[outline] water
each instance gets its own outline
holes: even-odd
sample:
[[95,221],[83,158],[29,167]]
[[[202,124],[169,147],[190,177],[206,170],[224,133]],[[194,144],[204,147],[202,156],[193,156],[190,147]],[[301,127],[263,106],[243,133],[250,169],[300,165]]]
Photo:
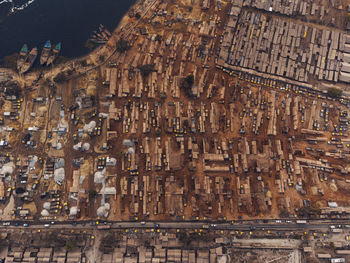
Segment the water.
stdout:
[[[135,0],[0,0],[0,58],[14,53],[18,53],[24,43],[27,43],[30,49],[37,45],[40,53],[46,40],[50,40],[53,45],[58,42],[62,42],[62,48],[61,55],[69,58],[82,56],[90,51],[84,46],[92,31],[98,29],[99,24],[102,24],[111,31],[116,27],[121,19],[135,2]],[[13,7],[18,7],[20,10],[10,15],[7,15]]]

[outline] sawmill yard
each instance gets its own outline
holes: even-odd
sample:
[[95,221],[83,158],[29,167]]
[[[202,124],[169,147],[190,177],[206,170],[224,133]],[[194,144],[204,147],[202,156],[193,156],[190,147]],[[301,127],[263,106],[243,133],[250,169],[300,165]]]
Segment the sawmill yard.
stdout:
[[139,20],[134,17],[110,39],[106,47],[117,44],[118,52],[110,53],[107,62],[92,67],[88,62],[86,72],[68,79],[53,77],[50,72],[33,82],[33,75],[21,92],[14,90],[12,78],[2,74],[3,93],[0,122],[1,173],[0,194],[3,219],[17,218],[49,220],[82,219],[135,220],[231,220],[253,218],[320,218],[339,217],[350,214],[350,168],[347,163],[350,153],[350,140],[348,129],[350,103],[347,98],[327,93],[329,87],[347,92],[350,37],[344,31],[345,24],[341,18],[346,12],[346,4],[336,0],[331,3],[294,1],[292,7],[276,1],[275,6],[269,7],[254,1],[205,1],[191,0],[169,4],[154,0],[147,8],[133,12],[147,11]]

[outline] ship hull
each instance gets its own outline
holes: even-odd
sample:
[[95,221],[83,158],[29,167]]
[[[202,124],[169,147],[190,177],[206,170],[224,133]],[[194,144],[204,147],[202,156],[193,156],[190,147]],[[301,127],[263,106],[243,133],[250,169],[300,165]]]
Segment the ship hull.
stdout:
[[54,62],[58,56],[60,52],[61,48],[61,44],[60,43],[56,45],[54,49],[53,49],[51,54],[47,61],[47,66],[48,66]]
[[49,57],[51,50],[51,45],[50,41],[47,41],[44,46],[40,57],[40,64],[42,65],[46,63]]
[[38,52],[37,48],[33,48],[29,54],[26,61],[25,62],[22,66],[20,70],[20,74],[21,72],[22,74],[26,72],[31,68],[35,61],[37,57],[38,53]]
[[17,70],[19,71],[26,60],[28,56],[28,49],[26,44],[24,44],[21,50],[20,51],[20,52],[17,59]]

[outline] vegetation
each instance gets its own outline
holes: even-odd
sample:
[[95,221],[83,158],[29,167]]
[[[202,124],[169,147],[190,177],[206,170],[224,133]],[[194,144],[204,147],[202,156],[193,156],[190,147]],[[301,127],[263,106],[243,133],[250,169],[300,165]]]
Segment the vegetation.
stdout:
[[139,19],[141,18],[141,15],[137,12],[135,15],[136,18]]
[[103,62],[105,60],[105,56],[104,55],[100,55],[99,57],[99,61]]
[[94,199],[97,195],[97,191],[95,190],[89,190],[89,197],[90,199]]
[[160,35],[156,35],[155,40],[156,41],[161,42],[162,40],[162,36]]
[[116,44],[116,48],[118,52],[122,53],[128,50],[129,48],[130,50],[130,46],[128,41],[123,39],[119,39]]
[[138,67],[140,71],[142,76],[144,77],[148,77],[150,73],[154,72],[155,71],[154,66],[156,65],[152,64],[145,64],[147,65],[143,65]]
[[193,74],[189,74],[187,77],[182,80],[181,84],[181,88],[184,89],[185,93],[188,97],[191,97],[192,95],[192,87],[194,83],[194,76]]
[[71,240],[67,240],[65,245],[65,249],[66,251],[70,251],[76,248],[76,241],[73,239],[69,239]]
[[79,60],[80,65],[84,67],[88,66],[88,65],[86,60],[81,60],[80,62]]
[[12,86],[8,87],[7,86],[5,93],[6,96],[12,96],[14,95],[18,97],[21,95],[21,88],[19,86],[15,85]]
[[156,128],[155,132],[156,136],[160,136],[161,134],[161,129],[160,128]]
[[309,207],[303,207],[298,210],[298,215],[299,217],[316,218],[320,215],[320,211],[321,212],[319,208],[315,206],[311,206]]
[[201,44],[198,46],[198,51],[202,53],[204,50],[205,52],[205,45]]
[[120,235],[116,235],[113,233],[108,233],[102,238],[99,249],[101,251],[108,251],[110,247],[111,248],[117,247],[117,246],[121,239],[121,237]]
[[67,80],[67,77],[65,73],[63,72],[58,73],[54,78],[53,77],[54,82],[59,83],[61,83]]
[[327,90],[328,96],[329,96],[333,98],[337,98],[341,97],[342,93],[343,93],[342,90],[335,88],[332,87],[328,88],[328,92]]
[[279,214],[281,218],[284,218],[289,217],[289,213],[288,210],[283,208],[284,209],[280,209],[279,213],[280,212]]
[[192,74],[188,75],[184,80],[185,80],[185,85],[186,83],[189,87],[193,87],[192,86],[194,83],[194,75]]
[[214,241],[214,240],[213,236],[209,233],[192,233],[180,232],[178,235],[179,240],[186,246],[191,246],[191,243],[194,242],[200,241],[204,241],[208,243]]

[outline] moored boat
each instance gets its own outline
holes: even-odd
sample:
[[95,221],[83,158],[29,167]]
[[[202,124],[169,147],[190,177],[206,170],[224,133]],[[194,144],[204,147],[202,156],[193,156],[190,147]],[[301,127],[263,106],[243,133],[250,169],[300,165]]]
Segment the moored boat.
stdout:
[[26,44],[24,44],[21,49],[17,59],[17,70],[19,71],[23,64],[26,60],[28,55],[28,48]]
[[30,69],[34,62],[37,57],[38,53],[38,51],[37,47],[34,47],[29,53],[27,58],[23,65],[22,66],[20,70],[21,73],[25,73],[26,72]]
[[40,64],[42,65],[46,63],[49,57],[51,49],[51,43],[49,39],[45,44],[42,51],[40,58]]
[[61,49],[61,43],[58,43],[54,48],[51,53],[51,54],[47,60],[47,64],[48,66],[53,63],[56,58],[57,58],[59,53]]

